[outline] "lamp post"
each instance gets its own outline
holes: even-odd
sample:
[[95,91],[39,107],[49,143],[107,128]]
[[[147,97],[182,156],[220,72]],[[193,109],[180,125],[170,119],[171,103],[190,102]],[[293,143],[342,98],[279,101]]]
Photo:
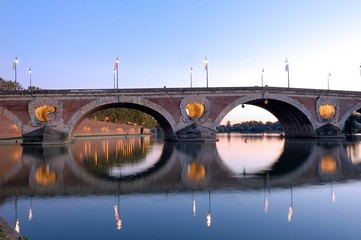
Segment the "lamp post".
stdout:
[[262,68],[261,75],[261,85],[263,88],[264,83],[263,85],[263,78],[264,68]]
[[192,88],[193,74],[193,69],[191,66],[190,73],[190,87]]
[[208,89],[208,61],[206,56],[203,62],[204,68],[206,72],[206,86]]
[[327,79],[328,89],[329,91],[329,81],[331,74],[329,71]]
[[19,61],[17,56],[15,56],[15,58],[13,62],[14,75],[15,83],[15,90],[17,90],[17,65]]
[[31,91],[32,87],[32,70],[30,65],[28,72],[29,72],[29,88]]
[[116,87],[118,90],[118,66],[119,62],[118,55],[115,61],[115,67],[114,68],[116,72]]
[[289,65],[287,57],[285,60],[285,71],[287,72],[288,78],[288,89],[290,86],[289,71]]
[[116,86],[116,70],[114,67],[113,72],[113,87],[115,90]]

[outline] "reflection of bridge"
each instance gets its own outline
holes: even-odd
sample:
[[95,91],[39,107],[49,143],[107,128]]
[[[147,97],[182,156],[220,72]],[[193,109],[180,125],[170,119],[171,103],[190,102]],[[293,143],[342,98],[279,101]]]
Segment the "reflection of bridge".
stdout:
[[22,156],[18,155],[18,160],[10,159],[2,164],[8,168],[0,174],[0,200],[15,195],[37,195],[90,194],[110,194],[116,192],[124,193],[145,192],[195,190],[209,188],[257,188],[294,186],[302,184],[311,184],[315,183],[360,178],[361,167],[352,163],[340,141],[323,142],[295,140],[285,141],[284,151],[269,170],[250,175],[242,175],[233,176],[218,154],[215,143],[174,143],[166,142],[164,146],[163,151],[156,164],[148,169],[125,179],[116,179],[94,175],[82,164],[74,159],[66,146],[28,147],[24,147]]
[[86,116],[98,110],[114,107],[124,107],[136,109],[146,112],[155,118],[164,130],[166,139],[177,140],[215,140],[214,127],[218,126],[227,113],[240,104],[250,104],[266,109],[278,118],[283,127],[287,137],[339,137],[346,120],[354,111],[358,111],[361,107],[361,92],[322,90],[260,87],[243,88],[182,88],[102,90],[47,90],[3,92],[0,97],[0,115],[14,123],[20,131],[24,142],[33,142],[50,143],[65,142],[71,139],[73,131]]

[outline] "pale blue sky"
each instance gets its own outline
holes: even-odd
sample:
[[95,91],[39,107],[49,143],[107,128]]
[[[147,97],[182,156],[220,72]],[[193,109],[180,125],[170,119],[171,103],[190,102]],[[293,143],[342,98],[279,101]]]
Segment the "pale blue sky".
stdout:
[[49,1],[41,0],[0,0],[0,76],[8,80],[14,80],[12,62],[17,54],[19,60],[18,69],[18,81],[26,88],[29,84],[28,70],[31,65],[33,84],[45,89],[96,88],[113,88],[113,70],[115,57],[119,56],[119,88],[169,87],[188,87],[190,83],[189,75],[190,67],[194,68],[193,87],[204,87],[206,83],[202,61],[206,55],[209,61],[209,86],[261,86],[261,71],[264,67],[264,84],[271,86],[287,87],[287,79],[284,62],[287,57],[290,64],[290,87],[327,89],[327,74],[331,72],[330,89],[361,90],[360,66],[361,62],[361,0],[301,0],[251,0],[247,1],[235,0],[181,0],[177,1],[123,0],[104,1],[56,0]]

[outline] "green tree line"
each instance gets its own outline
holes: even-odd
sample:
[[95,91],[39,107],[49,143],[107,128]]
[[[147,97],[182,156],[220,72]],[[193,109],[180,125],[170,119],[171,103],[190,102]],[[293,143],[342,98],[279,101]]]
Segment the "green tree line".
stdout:
[[283,132],[283,129],[281,125],[277,120],[277,122],[273,122],[267,121],[268,122],[264,123],[261,121],[248,121],[231,125],[231,124],[229,120],[226,125],[221,125],[217,128],[217,132],[222,133],[230,132],[251,133],[279,133]]
[[157,122],[153,117],[148,114],[134,109],[126,108],[107,108],[109,109],[104,109],[93,113],[87,117],[90,119],[101,121],[105,121],[117,123],[122,123],[130,125],[140,125],[146,128],[147,128],[151,129],[156,127],[157,126]]

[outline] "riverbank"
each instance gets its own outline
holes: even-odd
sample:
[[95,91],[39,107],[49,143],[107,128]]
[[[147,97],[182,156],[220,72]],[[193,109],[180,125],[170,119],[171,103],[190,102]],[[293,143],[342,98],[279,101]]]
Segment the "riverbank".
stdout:
[[146,134],[150,134],[150,130],[141,126],[137,125],[131,125],[116,123],[100,121],[91,120],[89,119],[84,119],[80,124],[74,131],[73,135],[76,137],[93,136],[101,136],[124,135]]
[[[151,130],[138,125],[131,125],[116,123],[100,121],[85,119],[80,124],[73,132],[74,137],[88,137],[111,136],[120,136],[151,134]],[[5,122],[4,124],[0,125],[0,144],[7,144],[22,143],[22,138],[20,133],[17,129],[15,125],[9,122]]]
[[8,224],[0,215],[0,239],[3,240],[17,240],[22,239],[18,233],[8,225]]

